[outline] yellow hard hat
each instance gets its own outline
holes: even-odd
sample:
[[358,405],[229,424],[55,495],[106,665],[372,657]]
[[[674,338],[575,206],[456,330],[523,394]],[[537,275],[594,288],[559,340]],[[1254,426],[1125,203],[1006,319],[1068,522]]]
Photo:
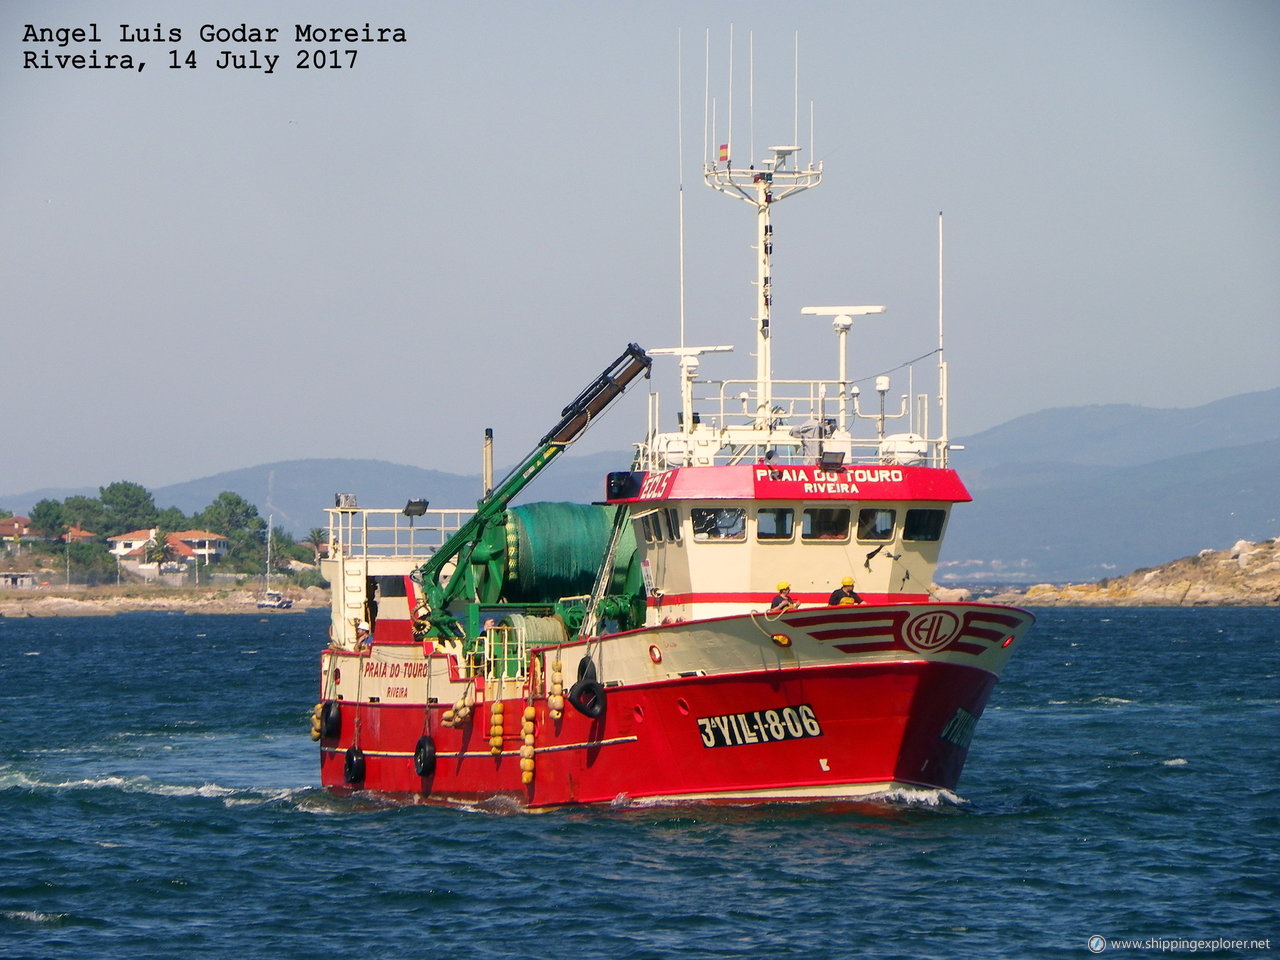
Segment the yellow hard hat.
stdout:
[[853,586],[855,582],[852,577],[846,576],[842,581],[842,585],[847,586]]
[[777,584],[777,590],[781,591],[785,589],[790,589],[790,582],[782,581]]

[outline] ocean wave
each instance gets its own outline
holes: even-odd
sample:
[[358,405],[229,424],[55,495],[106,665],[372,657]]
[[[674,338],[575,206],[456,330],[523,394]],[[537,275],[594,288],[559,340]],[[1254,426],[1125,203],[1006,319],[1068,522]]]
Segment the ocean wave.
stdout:
[[316,786],[293,792],[286,798],[300,812],[319,815],[375,813],[402,808],[424,807],[446,808],[455,812],[485,816],[509,817],[530,814],[567,813],[571,816],[598,816],[605,810],[625,815],[629,812],[696,811],[700,815],[714,817],[718,814],[738,815],[755,813],[775,815],[781,810],[803,815],[814,810],[845,811],[871,808],[890,809],[913,808],[960,808],[969,806],[968,800],[947,789],[903,787],[851,798],[809,798],[790,800],[743,800],[708,802],[704,800],[672,798],[641,798],[619,795],[607,803],[531,809],[510,796],[464,801],[358,791],[337,794]]
[[7,910],[0,912],[0,916],[6,920],[17,921],[26,923],[48,925],[59,925],[68,919],[69,915],[64,913],[48,913],[31,910]]
[[226,807],[257,806],[286,802],[292,798],[318,789],[310,786],[296,787],[260,787],[256,788],[228,787],[216,783],[186,784],[158,782],[144,776],[128,777],[109,775],[60,780],[38,778],[16,769],[0,770],[0,791],[15,790],[30,792],[115,791],[126,794],[139,794],[167,798],[192,798],[221,800]]
[[335,793],[324,788],[312,786],[293,791],[285,800],[299,813],[323,816],[343,815],[355,813],[376,813],[399,808],[428,805],[426,801],[421,798],[382,794],[372,792],[358,791],[343,794]]
[[840,798],[801,798],[786,800],[736,800],[720,801],[710,804],[703,800],[684,800],[677,798],[634,798],[623,795],[616,796],[608,805],[612,810],[649,810],[667,808],[691,808],[703,811],[718,810],[764,810],[795,809],[801,811],[817,808],[830,809],[868,805],[920,807],[959,807],[967,805],[969,801],[947,789],[904,786],[854,797]]
[[957,807],[967,805],[969,801],[948,789],[905,787],[889,791],[884,794],[871,796],[864,799],[875,801],[884,801],[911,806],[920,806],[933,807],[952,806]]
[[1045,701],[1047,706],[1065,706],[1098,705],[1106,706],[1127,705],[1136,702],[1131,699],[1099,695],[1090,697],[1066,699],[1057,699]]

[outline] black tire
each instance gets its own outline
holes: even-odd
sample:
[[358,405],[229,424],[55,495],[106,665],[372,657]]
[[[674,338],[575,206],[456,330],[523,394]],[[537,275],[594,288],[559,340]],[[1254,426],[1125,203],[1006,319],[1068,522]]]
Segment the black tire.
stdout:
[[594,679],[582,679],[573,685],[566,697],[567,701],[579,712],[590,719],[596,719],[604,715],[606,704],[606,693],[603,685]]
[[415,748],[413,759],[415,772],[421,777],[430,777],[434,772],[436,765],[436,750],[433,739],[429,736],[424,735],[419,740]]
[[338,736],[341,728],[341,710],[338,701],[328,701],[323,704],[320,719],[320,731],[323,738],[330,739]]
[[365,758],[362,751],[358,747],[352,746],[346,751],[344,766],[344,778],[347,783],[352,785],[362,783],[365,778]]

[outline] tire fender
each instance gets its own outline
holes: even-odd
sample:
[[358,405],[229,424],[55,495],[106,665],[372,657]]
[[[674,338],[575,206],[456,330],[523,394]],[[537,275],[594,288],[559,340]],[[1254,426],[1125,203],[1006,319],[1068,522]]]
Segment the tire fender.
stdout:
[[603,685],[594,679],[582,679],[573,685],[566,696],[566,700],[579,712],[590,719],[596,719],[604,715],[606,704],[606,693]]
[[338,701],[326,701],[321,708],[320,717],[320,731],[323,738],[330,739],[338,736],[341,728],[341,709]]
[[354,785],[364,782],[365,776],[365,758],[363,753],[357,746],[352,746],[346,751],[344,763],[344,778],[346,783]]
[[427,735],[423,735],[418,741],[415,747],[413,758],[415,772],[421,777],[429,777],[433,775],[436,765],[436,749],[433,739]]

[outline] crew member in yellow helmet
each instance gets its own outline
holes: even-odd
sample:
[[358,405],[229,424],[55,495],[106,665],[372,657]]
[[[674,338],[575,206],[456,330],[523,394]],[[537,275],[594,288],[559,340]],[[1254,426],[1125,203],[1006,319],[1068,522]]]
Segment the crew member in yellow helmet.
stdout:
[[852,577],[846,576],[842,581],[841,586],[831,593],[828,604],[832,606],[861,604],[865,601],[853,590],[855,582]]
[[770,612],[783,612],[798,608],[799,604],[791,597],[791,586],[789,582],[782,581],[777,584],[778,594],[771,600]]

